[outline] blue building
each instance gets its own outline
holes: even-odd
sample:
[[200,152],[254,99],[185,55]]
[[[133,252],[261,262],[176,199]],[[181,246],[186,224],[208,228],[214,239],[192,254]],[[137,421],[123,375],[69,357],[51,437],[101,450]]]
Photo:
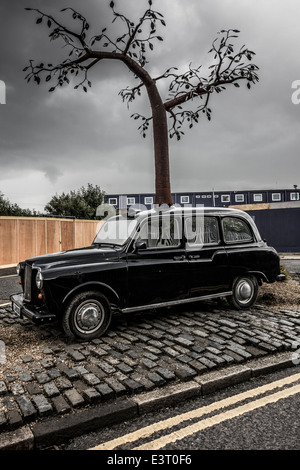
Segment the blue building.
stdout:
[[[226,191],[189,192],[172,193],[174,204],[182,206],[188,205],[192,206],[201,205],[212,207],[226,207],[236,205],[262,204],[300,201],[300,190],[296,187],[293,189],[256,190]],[[155,194],[151,193],[143,193],[141,194],[133,193],[125,195],[115,194],[106,195],[105,199],[105,203],[112,205],[117,209],[123,209],[135,205],[141,205],[148,209],[154,206]]]
[[[263,239],[267,240],[268,244],[275,247],[279,252],[300,252],[300,191],[296,186],[292,189],[254,190],[197,192],[172,193],[174,204],[181,206],[195,206],[200,205],[212,207],[219,207],[240,206],[245,211],[254,219],[257,226]],[[155,194],[148,193],[140,194],[133,193],[126,195],[114,194],[106,195],[104,202],[113,206],[116,210],[121,209],[125,210],[131,206],[138,206],[144,209],[150,209],[154,206]]]

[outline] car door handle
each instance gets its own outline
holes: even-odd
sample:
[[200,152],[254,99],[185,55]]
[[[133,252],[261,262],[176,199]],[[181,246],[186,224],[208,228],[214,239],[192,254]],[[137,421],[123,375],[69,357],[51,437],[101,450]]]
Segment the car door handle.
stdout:
[[200,255],[189,255],[189,259],[200,259]]
[[184,255],[180,255],[182,256],[174,256],[173,259],[177,261],[182,261],[186,259]]

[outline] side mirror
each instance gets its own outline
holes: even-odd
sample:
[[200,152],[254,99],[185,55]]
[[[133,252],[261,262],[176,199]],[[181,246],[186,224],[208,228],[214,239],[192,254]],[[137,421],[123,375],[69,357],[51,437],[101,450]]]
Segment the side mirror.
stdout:
[[143,250],[147,249],[147,245],[146,241],[137,241],[135,244],[135,250],[133,251],[138,252],[139,250]]

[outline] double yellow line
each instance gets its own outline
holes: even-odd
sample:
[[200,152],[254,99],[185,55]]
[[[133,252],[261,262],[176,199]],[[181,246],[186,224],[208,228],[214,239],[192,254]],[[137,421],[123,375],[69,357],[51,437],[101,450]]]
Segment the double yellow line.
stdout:
[[[129,443],[133,443],[139,440],[148,438],[155,433],[163,430],[170,429],[175,426],[180,425],[185,421],[198,419],[208,414],[223,410],[211,417],[208,417],[170,433],[134,448],[130,450],[155,450],[160,449],[169,444],[190,436],[195,433],[257,409],[269,404],[296,394],[300,392],[300,384],[295,385],[257,399],[253,401],[254,398],[272,391],[277,388],[279,389],[290,385],[300,380],[300,374],[294,374],[294,375],[236,395],[216,402],[211,404],[150,425],[128,434],[110,441],[101,444],[89,450],[111,450],[119,448],[124,445]],[[252,401],[226,411],[226,408],[230,407],[240,402],[253,399]]]

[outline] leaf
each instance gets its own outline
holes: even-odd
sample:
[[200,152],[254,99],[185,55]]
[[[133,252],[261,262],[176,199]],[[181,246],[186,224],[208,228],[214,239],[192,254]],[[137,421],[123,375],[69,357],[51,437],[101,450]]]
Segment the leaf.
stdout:
[[163,41],[163,38],[161,36],[157,36],[157,38],[159,41]]
[[49,75],[46,77],[46,81],[47,83],[50,79],[51,81],[51,75]]
[[48,18],[47,25],[49,28],[50,28],[52,24],[51,20],[49,19]]
[[111,0],[110,7],[111,8],[113,9],[114,7],[114,2],[112,1]]
[[43,19],[43,17],[41,17],[37,19],[36,24],[38,24],[42,23]]
[[53,87],[49,89],[49,92],[53,92],[55,89],[55,87]]

